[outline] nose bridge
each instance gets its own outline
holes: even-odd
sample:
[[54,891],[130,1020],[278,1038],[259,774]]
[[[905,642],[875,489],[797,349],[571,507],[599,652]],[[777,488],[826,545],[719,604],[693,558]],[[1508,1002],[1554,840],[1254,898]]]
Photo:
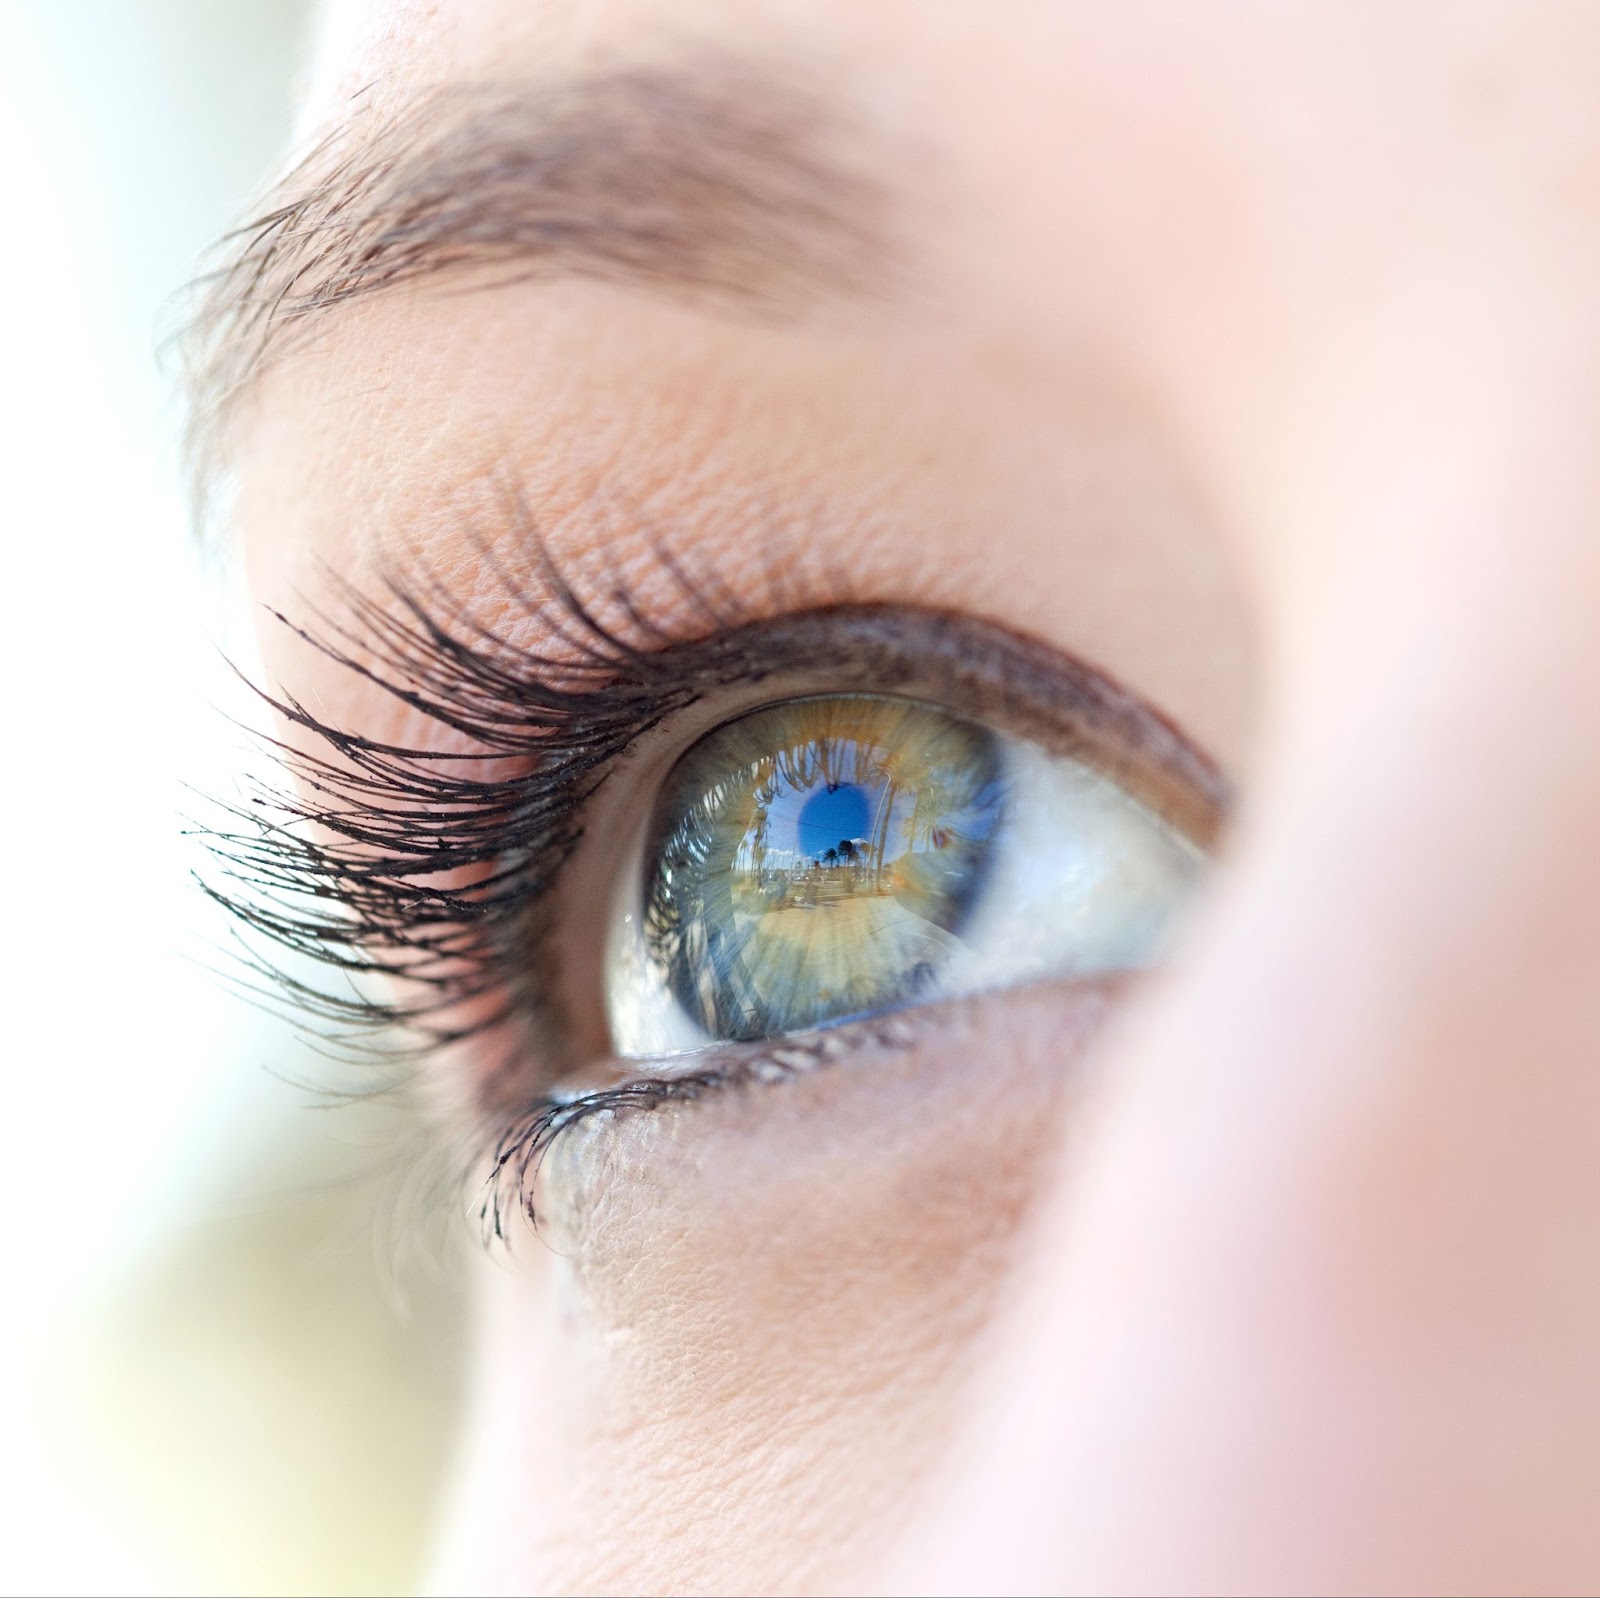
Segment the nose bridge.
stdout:
[[1277,689],[1258,805],[1259,836],[1240,866],[1284,929],[1278,949],[1305,948],[1305,965],[1288,982],[1327,1005],[1336,991],[1317,972],[1343,969],[1360,982],[1340,1006],[1352,1018],[1369,1013],[1378,1039],[1449,1024],[1468,1027],[1461,1046],[1521,1054],[1537,1035],[1556,1053],[1564,1035],[1582,1053],[1599,985],[1583,978],[1600,957],[1600,635],[1593,622],[1600,582],[1600,316],[1589,311],[1556,350],[1518,336],[1518,317],[1508,309],[1507,329],[1489,329],[1474,352],[1421,346],[1392,371],[1394,391],[1339,408],[1303,430],[1320,444],[1290,471],[1273,520],[1295,553],[1280,567],[1275,619]]
[[1594,461],[1600,342],[1544,346],[1512,309],[1469,350],[1415,345],[1366,404],[1337,401],[1297,426],[1304,452],[1275,478],[1270,517],[1251,536],[1281,538],[1291,552],[1276,563],[1267,741],[1212,924],[1166,1018],[1129,1060],[1126,1127],[1163,1126],[1172,1143],[1144,1146],[1116,1178],[1139,1183],[1144,1164],[1188,1172],[1182,1255],[1216,1246],[1223,1275],[1238,1266],[1291,1325],[1314,1305],[1381,1362],[1425,1325],[1444,1340],[1503,1337],[1517,1323],[1547,1340],[1600,1334],[1581,1237],[1600,1221],[1600,640],[1592,618],[1600,583],[1600,477]]
[[1303,552],[1277,561],[1267,735],[1216,893],[1171,981],[1106,1057],[1100,1114],[1082,1127],[1029,1267],[978,1514],[991,1540],[1008,1524],[1039,1564],[1013,1578],[1140,1590],[1377,1586],[1587,1587],[1600,1563],[1593,1508],[1600,1486],[1600,1270],[1600,765],[1600,500],[1585,418],[1595,416],[1583,362],[1489,364],[1396,441],[1351,415],[1298,430],[1308,449],[1254,507],[1252,537],[1304,538]]
[[[1321,771],[1287,778],[1279,809],[1243,847],[1213,948],[1189,978],[1179,1019],[1131,1066],[1146,1115],[1159,1095],[1177,1095],[1194,1117],[1184,1141],[1192,1224],[1271,1275],[1285,1270],[1284,1292],[1337,1299],[1380,1342],[1392,1318],[1514,1314],[1558,1235],[1577,1242],[1571,1218],[1585,1213],[1600,1227],[1600,873],[1600,784],[1578,796],[1496,731],[1499,718],[1462,705],[1440,726],[1401,688],[1349,708],[1345,727],[1325,719]],[[1462,668],[1456,687],[1470,694],[1473,677]]]
[[[1569,589],[1587,561],[1568,528],[1532,523],[1480,555],[1482,581],[1384,596],[1381,564],[1340,598],[1345,613],[1287,673],[1278,733],[1197,963],[1109,1075],[1123,1078],[1057,1218],[1075,1248],[1056,1302],[1074,1349],[1145,1421],[1129,1432],[1110,1398],[1087,1398],[1122,1492],[1166,1501],[1151,1534],[1170,1543],[1150,1579],[1194,1582],[1196,1569],[1256,1568],[1283,1582],[1304,1567],[1359,1584],[1363,1571],[1446,1570],[1481,1583],[1487,1571],[1559,1573],[1596,1556],[1587,1496],[1600,1489],[1600,1274],[1592,1266],[1600,1207],[1600,678]],[[1112,1569],[1126,1555],[1088,1529]],[[1462,463],[1488,480],[1506,463]],[[1131,1510],[1109,1503],[1101,1527]]]

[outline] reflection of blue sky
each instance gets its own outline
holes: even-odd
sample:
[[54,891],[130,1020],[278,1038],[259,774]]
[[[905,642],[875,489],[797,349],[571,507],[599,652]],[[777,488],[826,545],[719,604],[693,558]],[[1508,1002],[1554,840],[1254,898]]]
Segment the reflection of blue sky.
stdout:
[[[823,779],[803,786],[777,770],[770,775],[764,828],[750,830],[735,848],[735,870],[790,871],[821,859],[848,839],[877,864],[891,866],[913,847],[913,822],[918,813],[919,793],[915,786],[897,788],[884,780],[839,783],[831,789]],[[1006,789],[1001,779],[990,779],[957,808],[935,811],[925,807],[917,826],[917,850],[927,850],[937,828],[940,849],[949,838],[960,837],[977,846],[989,841],[1004,809]],[[819,762],[824,770],[828,764],[861,771],[866,761]],[[858,745],[841,743],[839,747],[857,750]],[[878,845],[883,849],[881,861],[875,856]]]
[[[815,859],[847,838],[859,844],[883,837],[885,845],[884,864],[894,861],[906,848],[906,823],[915,802],[915,793],[902,790],[892,795],[888,783],[842,784],[830,793],[824,782],[807,788],[785,785],[768,810],[765,858],[770,867]],[[887,829],[880,807],[887,802],[890,806]]]
[[[785,867],[818,858],[847,839],[869,848],[881,838],[885,866],[897,860],[910,846],[911,819],[918,799],[915,790],[892,790],[888,783],[842,784],[831,790],[821,782],[809,788],[785,785],[768,809],[763,856],[768,867]],[[996,782],[984,786],[973,804],[939,818],[945,826],[976,840],[988,838],[1005,790]],[[752,833],[739,852],[740,862],[748,869],[755,838]],[[887,819],[880,807],[889,805]]]
[[805,795],[784,796],[791,803],[800,800],[795,822],[797,846],[802,854],[816,857],[848,840],[852,842],[867,837],[874,806],[867,790],[857,784],[842,784],[832,788],[824,782]]

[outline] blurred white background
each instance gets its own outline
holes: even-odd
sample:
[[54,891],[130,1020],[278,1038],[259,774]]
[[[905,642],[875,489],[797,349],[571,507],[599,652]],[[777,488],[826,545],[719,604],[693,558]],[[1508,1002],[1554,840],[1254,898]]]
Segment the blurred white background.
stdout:
[[225,795],[245,755],[221,712],[240,705],[217,648],[248,649],[215,577],[203,578],[190,541],[176,447],[181,407],[155,352],[207,244],[245,211],[283,149],[306,17],[299,0],[6,0],[0,11],[1,314],[0,525],[4,527],[3,748],[4,970],[9,1003],[0,1140],[4,1313],[0,1318],[0,1587],[8,1591],[365,1591],[405,1589],[418,1578],[436,1482],[448,1452],[457,1334],[450,1267],[393,1272],[381,1242],[381,1173],[407,1133],[404,1108],[325,1109],[297,1083],[320,1074],[318,1059],[227,993],[205,966],[219,928],[187,876],[194,857],[180,835],[184,784]]

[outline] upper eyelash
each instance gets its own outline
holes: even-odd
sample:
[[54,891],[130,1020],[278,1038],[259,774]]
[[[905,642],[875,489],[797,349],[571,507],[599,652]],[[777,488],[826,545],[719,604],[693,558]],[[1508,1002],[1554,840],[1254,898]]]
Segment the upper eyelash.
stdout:
[[[281,789],[256,787],[244,804],[221,806],[231,825],[201,829],[218,869],[199,882],[246,930],[282,950],[352,978],[390,978],[381,996],[354,983],[344,992],[306,982],[251,942],[245,961],[270,992],[288,1000],[300,1017],[340,1029],[331,1040],[358,1054],[365,1041],[405,1029],[428,1048],[487,1031],[506,1020],[509,998],[465,1023],[442,1024],[436,1018],[493,992],[501,980],[495,955],[505,928],[543,895],[578,839],[577,812],[619,752],[712,683],[740,675],[740,650],[711,637],[687,660],[675,657],[687,645],[617,591],[614,601],[650,647],[632,642],[601,622],[551,562],[542,563],[551,597],[537,602],[508,585],[508,593],[562,652],[521,649],[477,622],[437,586],[427,596],[393,576],[382,583],[389,607],[333,579],[346,620],[319,611],[320,636],[275,612],[278,621],[322,654],[476,747],[463,751],[402,747],[331,725],[293,696],[262,692],[262,697],[312,748],[269,737],[286,779]],[[724,594],[696,585],[663,555],[699,620],[729,635],[745,621]],[[430,878],[486,870],[462,886],[442,886]],[[509,776],[494,769],[509,757],[527,768]]]

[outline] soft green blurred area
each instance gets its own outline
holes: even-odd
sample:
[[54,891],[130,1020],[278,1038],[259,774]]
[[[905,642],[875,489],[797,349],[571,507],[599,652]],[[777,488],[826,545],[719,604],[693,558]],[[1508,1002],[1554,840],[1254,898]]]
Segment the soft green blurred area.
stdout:
[[233,598],[195,570],[174,446],[181,413],[154,354],[204,246],[244,211],[283,148],[307,15],[296,0],[0,0],[0,529],[4,534],[0,681],[6,689],[0,843],[4,858],[5,1110],[0,1120],[0,1503],[0,1590],[38,1592],[393,1592],[419,1582],[455,1414],[461,1338],[459,1250],[468,1246],[452,1196],[396,1197],[393,1173],[419,1166],[420,1120],[402,1099],[330,1108],[301,1084],[327,1080],[327,1065],[289,1031],[232,998],[205,969],[225,932],[188,881],[181,784],[226,795],[249,756],[222,714],[244,706],[215,646],[249,662],[249,637]]
[[82,1444],[99,1450],[103,1492],[118,1498],[115,1513],[140,1523],[136,1563],[106,1574],[124,1591],[130,1586],[255,1593],[400,1592],[415,1589],[423,1571],[440,1473],[448,1455],[458,1330],[449,1294],[410,1295],[409,1308],[390,1295],[362,1225],[371,1220],[363,1196],[335,1190],[278,1201],[195,1226],[152,1255],[137,1279],[108,1294],[75,1353]]

